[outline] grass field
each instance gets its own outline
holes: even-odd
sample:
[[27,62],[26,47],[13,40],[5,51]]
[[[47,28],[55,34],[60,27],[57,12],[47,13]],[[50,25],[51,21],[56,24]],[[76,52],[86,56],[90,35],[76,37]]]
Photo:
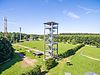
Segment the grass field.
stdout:
[[26,72],[30,70],[31,69],[33,68],[31,67],[29,67],[25,68],[21,67],[21,63],[22,59],[16,54],[15,54],[12,60],[9,61],[4,64],[0,65],[0,72],[1,74],[0,75],[20,75],[24,72]]
[[[100,48],[90,47],[92,46],[86,46],[82,48],[76,52],[76,54],[68,58],[69,59],[70,59],[71,64],[69,67],[66,63],[66,60],[63,59],[59,61],[59,63],[56,67],[51,69],[46,75],[64,75],[66,71],[67,72],[68,72],[72,74],[73,75],[85,75],[85,72],[94,72],[98,74],[100,74],[100,61],[95,61],[97,60],[90,59],[81,55],[81,53],[86,54],[84,55],[90,56],[95,58],[100,59]],[[20,66],[20,62],[21,60],[18,55],[15,55],[13,60],[10,61],[2,65],[0,65],[0,72],[2,72],[2,74],[0,75],[20,75],[21,73],[29,71],[31,68],[32,70],[32,67],[22,68]],[[19,43],[22,45],[33,48],[43,51],[43,41],[25,41],[27,42]],[[43,55],[41,58],[35,57],[30,53],[29,54],[26,50],[28,49],[21,48],[17,46],[13,47],[20,52],[22,51],[23,53],[23,50],[26,54],[26,56],[37,60],[37,63],[35,64],[40,64],[44,66]],[[59,54],[64,52],[71,48],[73,48],[77,46],[77,45],[68,44],[60,43],[59,44]],[[9,65],[11,66],[8,66]]]
[[32,48],[43,51],[44,49],[43,48],[44,44],[43,46],[43,41],[26,41],[19,44]]
[[91,46],[87,46],[83,48],[82,49],[82,54],[87,55],[91,57],[93,57],[99,59],[100,59],[100,48],[90,47]]
[[[100,61],[96,61],[85,57],[81,55],[81,52],[84,51],[86,51],[84,52],[88,54],[86,55],[95,55],[92,57],[99,58],[100,60],[100,56],[98,53],[96,56],[95,52],[96,53],[100,52],[100,48],[95,48],[88,46],[89,47],[86,46],[84,47],[77,52],[74,56],[72,56],[70,60],[72,65],[68,66],[66,63],[66,61],[60,60],[62,61],[59,61],[63,63],[59,63],[58,66],[57,66],[49,71],[47,75],[64,75],[65,72],[68,72],[72,74],[73,75],[85,75],[85,72],[94,72],[100,75]],[[93,52],[91,51],[94,50]]]
[[[32,70],[32,67],[22,68],[20,66],[20,62],[21,60],[17,62],[18,58],[19,59],[21,58],[16,54],[13,59],[13,60],[10,61],[1,66],[0,67],[1,69],[1,67],[4,68],[6,69],[2,69],[4,70],[0,69],[0,70],[3,70],[1,71],[3,71],[1,75],[20,75],[21,73],[29,71],[31,68]],[[25,52],[26,56],[37,60],[37,63],[35,64],[39,64],[43,65],[44,64],[43,57],[44,56],[40,57],[42,58],[34,57],[32,53],[26,51],[27,49],[19,47],[20,46],[14,46],[15,49],[20,52]],[[20,44],[28,47],[35,48],[39,50],[43,51],[43,41],[30,41],[21,43]],[[59,43],[59,50],[60,52],[59,53],[65,52],[67,50],[76,46],[76,45],[67,44],[61,43]],[[8,69],[7,66],[7,65],[10,65]],[[13,63],[15,64],[10,64]]]
[[[42,41],[26,41],[19,44],[29,47],[34,48],[35,48],[35,49],[43,51],[44,49],[43,45],[44,46],[43,44],[45,43]],[[58,43],[58,50],[59,54],[64,52],[67,51],[67,50],[72,48],[76,46],[76,45],[69,44],[65,44],[62,42],[63,43]]]

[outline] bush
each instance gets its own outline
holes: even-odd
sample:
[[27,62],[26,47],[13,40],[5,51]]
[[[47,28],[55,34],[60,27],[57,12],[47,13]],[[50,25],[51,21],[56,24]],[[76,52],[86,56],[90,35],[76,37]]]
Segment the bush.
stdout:
[[75,51],[73,49],[69,49],[71,50],[68,50],[66,54],[68,55],[66,56],[70,56],[75,54]]
[[22,75],[42,75],[41,70],[41,66],[40,65],[36,65],[33,69],[26,73],[22,73]]
[[40,70],[41,66],[40,65],[36,65],[38,66],[34,67],[32,71],[31,70],[32,74],[33,75],[41,75],[41,68]]
[[13,54],[14,54],[14,50],[11,44],[6,38],[0,37],[0,63],[7,60],[7,59],[12,58]]
[[45,65],[47,70],[49,70],[54,67],[59,63],[52,58],[50,58],[46,60]]
[[65,58],[75,54],[79,49],[85,46],[86,45],[83,44],[79,45],[72,49],[70,49],[63,53],[58,55],[60,58]]

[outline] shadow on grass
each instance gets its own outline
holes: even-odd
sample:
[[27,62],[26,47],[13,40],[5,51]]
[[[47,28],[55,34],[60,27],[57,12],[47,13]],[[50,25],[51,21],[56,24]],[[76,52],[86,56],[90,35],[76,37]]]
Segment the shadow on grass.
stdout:
[[46,75],[44,74],[48,73],[48,71],[44,71],[43,70],[42,75]]
[[0,64],[0,74],[4,71],[9,68],[17,62],[22,61],[22,59],[19,55],[18,57],[18,53],[15,53],[12,59],[2,64]]

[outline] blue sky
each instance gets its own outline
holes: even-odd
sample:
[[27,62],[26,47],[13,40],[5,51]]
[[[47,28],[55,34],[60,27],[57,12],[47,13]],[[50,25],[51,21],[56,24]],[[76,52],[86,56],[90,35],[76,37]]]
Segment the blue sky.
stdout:
[[22,27],[22,32],[25,33],[42,34],[43,34],[43,23],[46,22],[50,21],[54,21],[59,23],[59,33],[92,33],[100,33],[100,0],[0,0],[0,31],[3,31],[3,17],[6,16],[8,20],[8,31],[11,32],[19,32],[19,27]]

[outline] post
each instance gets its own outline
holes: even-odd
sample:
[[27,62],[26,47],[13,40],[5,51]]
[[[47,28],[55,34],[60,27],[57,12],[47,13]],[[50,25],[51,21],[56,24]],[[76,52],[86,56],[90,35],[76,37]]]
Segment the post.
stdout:
[[20,42],[21,40],[21,26],[20,28]]

